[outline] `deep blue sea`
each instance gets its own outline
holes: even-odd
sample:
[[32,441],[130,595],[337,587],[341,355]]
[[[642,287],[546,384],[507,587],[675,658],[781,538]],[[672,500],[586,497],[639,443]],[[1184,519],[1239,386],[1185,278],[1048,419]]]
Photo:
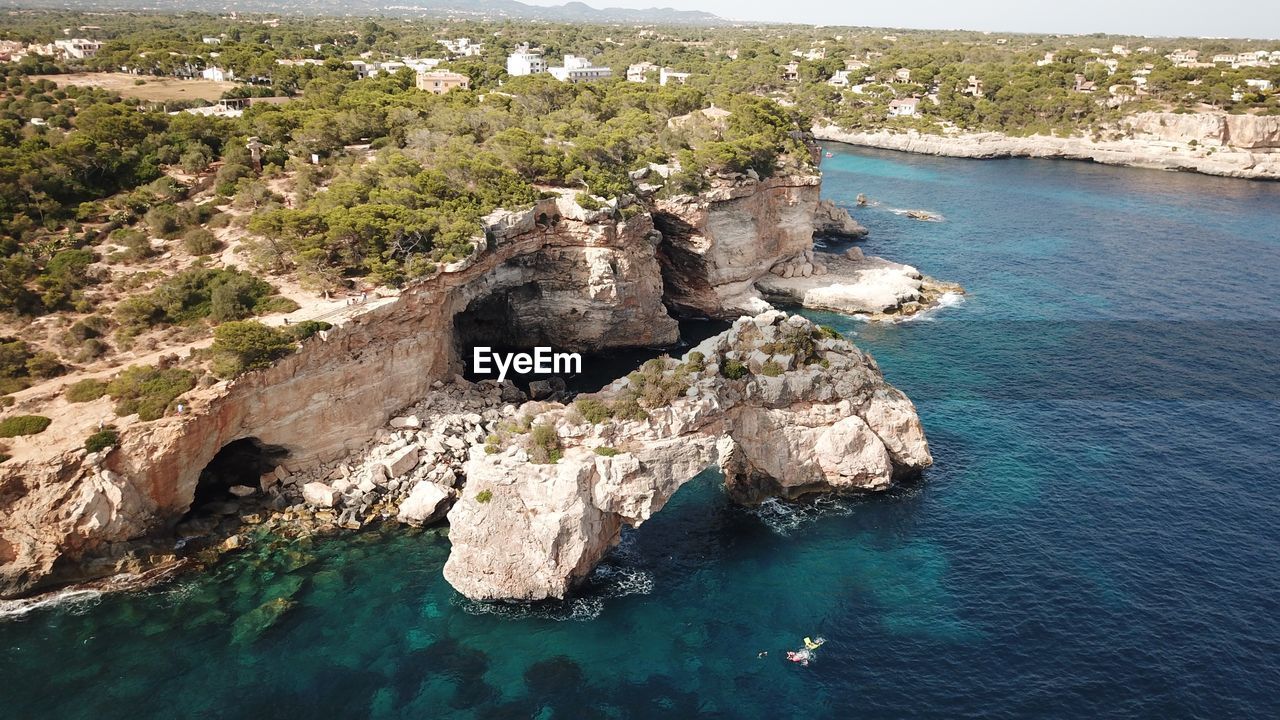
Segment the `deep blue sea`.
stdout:
[[[937,463],[920,482],[883,496],[741,510],[727,502],[710,473],[686,486],[656,518],[628,536],[578,599],[531,611],[465,603],[440,577],[448,543],[440,533],[391,530],[242,553],[210,572],[146,593],[100,597],[0,621],[0,716],[7,718],[757,718],[1251,718],[1280,716],[1280,394],[1280,184],[1040,160],[966,161],[832,147],[824,164],[826,195],[849,206],[864,192],[874,204],[852,211],[872,232],[864,248],[965,286],[965,300],[912,322],[877,327],[829,314],[811,313],[851,335],[918,404]],[[808,634],[827,638],[814,663],[802,669],[782,657]],[[892,212],[913,207],[942,213],[944,222],[919,222]],[[270,624],[272,602],[295,605]]]

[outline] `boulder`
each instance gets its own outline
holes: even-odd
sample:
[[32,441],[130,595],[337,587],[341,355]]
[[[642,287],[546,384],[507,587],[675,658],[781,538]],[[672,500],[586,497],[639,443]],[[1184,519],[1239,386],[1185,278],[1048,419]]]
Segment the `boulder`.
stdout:
[[450,492],[444,488],[431,482],[423,480],[415,484],[407,497],[401,502],[397,520],[411,525],[418,526],[431,522],[444,514],[448,507],[448,502],[451,496]]
[[229,492],[236,497],[248,497],[258,491],[252,487],[244,485],[234,485],[229,488]]
[[393,428],[417,428],[421,427],[421,420],[415,415],[395,417],[390,420],[389,425]]
[[419,461],[419,448],[415,445],[410,445],[393,452],[382,463],[388,477],[395,478],[404,475],[416,467]]
[[302,490],[303,494],[303,498],[306,503],[314,507],[331,508],[335,505],[337,494],[333,488],[321,482],[311,482],[304,485]]

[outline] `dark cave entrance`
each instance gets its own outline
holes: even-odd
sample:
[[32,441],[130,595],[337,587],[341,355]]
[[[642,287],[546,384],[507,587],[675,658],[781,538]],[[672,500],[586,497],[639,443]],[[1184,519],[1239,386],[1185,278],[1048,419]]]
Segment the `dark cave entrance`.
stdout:
[[198,479],[193,502],[187,516],[194,516],[216,504],[238,499],[229,491],[232,486],[241,485],[259,489],[261,476],[274,470],[289,453],[281,446],[268,445],[253,437],[235,440],[225,445],[210,461],[202,471]]
[[[562,318],[549,319],[540,327],[528,327],[521,324],[519,304],[541,300],[540,289],[533,283],[497,291],[475,299],[453,319],[456,354],[464,367],[464,378],[474,382],[497,377],[496,371],[483,374],[476,373],[473,366],[473,350],[477,347],[489,347],[494,353],[531,352],[535,346],[549,347],[556,352],[581,352],[581,373],[561,375],[570,394],[598,391],[610,383],[636,369],[646,361],[665,353],[677,357],[690,347],[727,328],[729,323],[697,319],[680,321],[680,339],[675,345],[650,347],[644,346],[608,348],[591,352],[564,345],[557,336],[556,329],[573,324],[578,314],[573,308]],[[530,381],[547,378],[552,374],[516,374],[510,371],[506,377],[527,392]],[[610,339],[625,346],[625,339]]]

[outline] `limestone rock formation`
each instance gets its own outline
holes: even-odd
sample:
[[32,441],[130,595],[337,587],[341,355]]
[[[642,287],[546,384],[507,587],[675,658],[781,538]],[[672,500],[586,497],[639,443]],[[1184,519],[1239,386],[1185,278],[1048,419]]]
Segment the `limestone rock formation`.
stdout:
[[[722,467],[727,491],[739,502],[754,503],[769,497],[795,498],[809,493],[886,489],[898,478],[915,474],[932,462],[920,422],[909,399],[886,383],[873,360],[848,342],[802,318],[773,311],[737,320],[729,331],[705,341],[681,360],[658,359],[574,407],[532,402],[519,410],[534,430],[509,435],[506,447],[472,448],[465,466],[466,486],[450,513],[452,549],[444,577],[465,596],[483,600],[533,600],[564,597],[619,539],[622,527],[639,525],[660,509],[683,483],[714,463]],[[554,462],[536,462],[542,444],[554,442],[559,459]]]
[[[25,454],[0,464],[0,597],[22,596],[53,583],[95,577],[112,570],[111,563],[88,566],[94,556],[114,557],[127,542],[167,533],[191,510],[201,472],[229,442],[250,438],[288,453],[281,467],[255,478],[264,501],[303,506],[304,488],[315,482],[307,499],[346,527],[357,527],[375,517],[393,517],[422,480],[451,487],[469,448],[483,442],[487,414],[521,398],[515,387],[490,387],[480,397],[459,389],[467,407],[458,414],[430,404],[447,396],[472,344],[515,346],[552,345],[561,351],[660,346],[677,340],[678,327],[666,307],[726,319],[769,309],[756,284],[780,266],[807,280],[825,273],[829,263],[812,252],[813,217],[821,189],[818,176],[778,176],[762,180],[750,176],[721,182],[700,196],[662,199],[649,206],[584,210],[571,196],[543,199],[527,210],[487,216],[475,253],[398,292],[389,292],[355,315],[341,318],[269,368],[195,390],[184,397],[185,413],[145,423],[123,418],[119,447],[100,453],[39,447],[40,438],[14,438]],[[753,476],[768,465],[745,452],[741,475]],[[831,464],[823,477],[839,478],[847,469]],[[880,469],[851,483],[874,484]],[[439,422],[452,423],[450,432],[437,432]]]
[[814,216],[814,236],[850,239],[865,238],[868,234],[868,230],[854,219],[847,210],[839,206],[829,199],[822,199],[817,204]]
[[940,282],[922,274],[912,266],[896,263],[873,256],[864,256],[860,249],[852,248],[847,254],[815,253],[812,267],[823,268],[821,273],[804,272],[806,265],[798,265],[798,272],[789,267],[775,271],[758,281],[757,286],[767,300],[776,303],[866,316],[876,319],[905,316],[936,305],[945,293],[962,293],[960,286]]
[[941,135],[889,130],[846,131],[834,126],[817,126],[813,130],[816,139],[938,156],[973,158],[1024,157],[1078,159],[1106,164],[1196,172],[1220,176],[1259,179],[1280,179],[1280,117],[1207,112],[1197,113],[1147,112],[1126,118],[1106,133],[1125,135],[1119,138],[1068,137],[1040,135],[1017,137],[995,132],[966,132]]
[[782,258],[792,257],[812,248],[814,213],[820,194],[820,176],[797,176],[722,184],[704,194],[658,200],[653,220],[663,239],[658,251],[667,291],[666,301],[681,312],[709,317],[730,318],[769,309],[753,285]]

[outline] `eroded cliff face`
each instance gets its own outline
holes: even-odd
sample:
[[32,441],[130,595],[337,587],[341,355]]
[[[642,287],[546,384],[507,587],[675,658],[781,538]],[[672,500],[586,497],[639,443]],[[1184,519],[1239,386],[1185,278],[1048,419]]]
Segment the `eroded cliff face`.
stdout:
[[1269,150],[1280,149],[1280,116],[1275,116],[1217,113],[1190,113],[1144,112],[1125,119],[1122,124],[1136,134],[1172,142],[1188,143],[1192,141],[1205,145],[1223,147],[1231,147],[1249,150]]
[[[820,178],[805,176],[726,182],[702,196],[661,200],[651,209],[585,211],[569,196],[541,201],[531,210],[490,215],[476,253],[305,342],[299,351],[269,368],[189,394],[184,414],[126,426],[120,447],[105,453],[72,452],[0,466],[0,598],[110,572],[112,563],[87,563],[91,558],[118,557],[137,538],[162,535],[191,509],[202,470],[226,444],[246,437],[287,451],[286,466],[296,477],[367,448],[368,441],[397,411],[431,398],[435,384],[461,373],[468,346],[476,344],[584,350],[667,345],[677,340],[678,329],[667,308],[713,317],[735,317],[768,309],[756,286],[776,267],[814,268],[811,247]],[[599,494],[574,522],[603,524],[589,534],[607,546],[619,526],[655,510],[697,468],[719,460],[736,496],[794,495],[824,487],[883,487],[900,468],[927,465],[927,456],[901,459],[866,417],[867,402],[818,388],[822,374],[809,369],[805,387],[764,375],[750,387],[781,396],[751,404],[733,396],[698,395],[710,403],[732,402],[736,412],[717,415],[722,430],[694,433],[700,417],[720,411],[718,405],[671,419],[665,430],[631,436],[628,457],[600,466],[617,488],[567,464],[535,470],[555,477],[531,490],[541,504],[533,514],[553,522],[561,500],[576,508],[582,498],[547,495],[593,484]],[[420,522],[431,515],[442,491],[415,497],[405,518]],[[651,489],[656,505],[634,497],[632,481]],[[592,545],[578,557],[591,566],[602,549]],[[852,466],[835,458],[839,452],[859,458]],[[566,556],[555,567],[580,566]],[[409,480],[427,482],[426,469]],[[782,456],[794,472],[776,466]]]
[[528,212],[495,214],[486,230],[487,248],[466,260],[408,288],[397,297],[307,341],[299,351],[267,369],[191,394],[184,414],[128,427],[119,448],[104,456],[77,451],[30,462],[0,465],[0,596],[12,596],[37,588],[61,558],[65,565],[126,540],[161,531],[177,522],[191,507],[200,473],[222,446],[248,436],[289,451],[288,466],[300,469],[341,456],[356,449],[396,411],[429,394],[433,382],[462,371],[456,320],[476,299],[511,292],[523,293],[507,326],[495,330],[519,343],[554,336],[556,345],[594,349],[668,344],[679,332],[661,302],[662,286],[653,247],[658,240],[647,213],[616,222],[610,213],[586,213],[569,199],[544,201]]
[[814,127],[813,132],[820,140],[931,155],[968,158],[1030,157],[1087,160],[1104,164],[1196,172],[1210,175],[1255,179],[1280,179],[1280,117],[1218,113],[1188,113],[1144,112],[1123,119],[1107,133],[1119,131],[1124,137],[1109,139],[1039,135],[1017,137],[995,132],[968,132],[935,134],[887,129],[868,131],[845,130],[831,125]]
[[812,248],[814,217],[820,194],[820,177],[815,175],[749,180],[720,187],[698,196],[683,196],[657,201],[653,219],[663,238],[660,253],[667,300],[676,312],[716,318],[729,318],[763,311],[768,308],[754,285],[778,262],[799,256]]
[[553,463],[538,463],[528,434],[514,437],[507,448],[474,446],[465,467],[466,487],[449,514],[452,550],[444,571],[446,579],[463,595],[480,600],[535,600],[564,597],[619,540],[622,527],[640,525],[660,509],[683,484],[711,465],[721,467],[730,496],[743,503],[822,492],[887,489],[895,478],[914,474],[933,463],[915,408],[901,392],[887,384],[873,360],[845,340],[829,334],[802,317],[771,311],[736,321],[732,329],[701,344],[678,362],[672,360],[617,382],[589,400],[605,406],[623,402],[643,384],[645,397],[654,388],[680,392],[668,405],[649,408],[642,419],[616,418],[591,423],[578,409],[540,403],[529,403],[514,414],[528,416],[531,427],[554,428],[564,455]]

